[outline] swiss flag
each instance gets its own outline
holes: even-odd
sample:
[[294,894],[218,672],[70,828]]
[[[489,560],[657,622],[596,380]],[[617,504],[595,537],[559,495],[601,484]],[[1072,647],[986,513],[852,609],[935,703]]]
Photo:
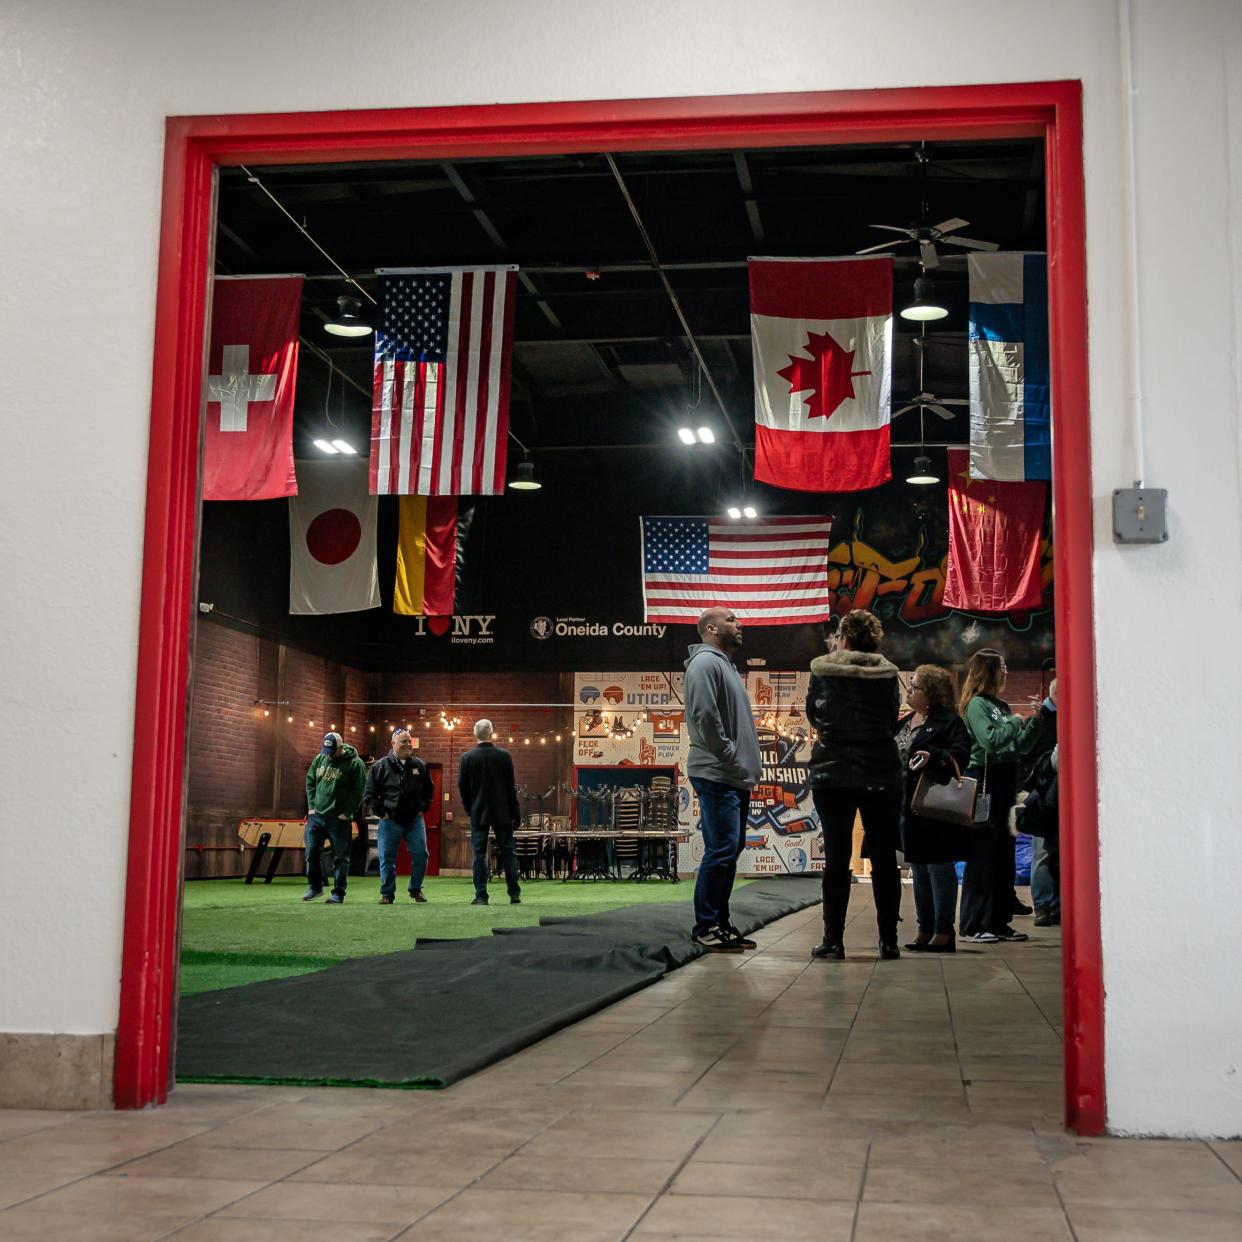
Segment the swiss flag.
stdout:
[[289,500],[290,548],[290,614],[325,614],[358,611],[380,606],[376,555],[377,499],[368,492],[368,463],[356,460],[301,461],[297,466],[298,494]]
[[943,603],[948,608],[985,613],[1001,613],[1039,608],[1042,598],[1041,567],[1041,542],[1046,500],[1045,482],[1005,482],[970,478],[968,450],[951,450],[947,452],[948,468],[949,543]]
[[854,491],[878,486],[890,479],[890,375],[892,319],[892,260],[888,257],[857,259],[751,259],[749,269],[756,412],[755,479],[788,489],[827,492]]
[[203,477],[203,500],[261,500],[297,494],[292,441],[295,382],[298,352],[298,331],[303,278],[299,277],[216,278],[206,388],[206,420]]

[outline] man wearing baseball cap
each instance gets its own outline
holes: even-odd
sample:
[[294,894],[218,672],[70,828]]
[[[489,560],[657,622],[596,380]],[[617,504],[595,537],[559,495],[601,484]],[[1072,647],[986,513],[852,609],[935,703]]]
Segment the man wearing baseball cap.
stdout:
[[326,900],[328,904],[343,905],[347,885],[353,820],[362,802],[366,778],[366,768],[354,747],[345,744],[341,734],[330,732],[324,736],[322,748],[312,761],[306,774],[306,793],[308,809],[305,836],[306,873],[309,887],[301,900],[312,901],[322,896],[323,885],[321,857],[324,838],[330,836],[333,856],[333,888]]

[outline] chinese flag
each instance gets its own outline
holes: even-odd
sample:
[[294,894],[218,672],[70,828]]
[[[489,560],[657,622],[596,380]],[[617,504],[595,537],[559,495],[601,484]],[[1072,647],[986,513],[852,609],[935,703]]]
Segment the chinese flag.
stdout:
[[216,278],[207,376],[203,500],[259,500],[297,495],[292,437],[299,320],[303,278],[299,277]]
[[892,317],[892,258],[886,257],[857,259],[754,259],[749,262],[750,301],[756,408],[755,479],[788,489],[822,492],[846,492],[876,487],[890,479],[890,376]]
[[1041,602],[1041,541],[1046,495],[1045,482],[1003,482],[970,478],[968,450],[948,451],[949,545],[943,606],[971,612],[1000,613],[1037,608]]

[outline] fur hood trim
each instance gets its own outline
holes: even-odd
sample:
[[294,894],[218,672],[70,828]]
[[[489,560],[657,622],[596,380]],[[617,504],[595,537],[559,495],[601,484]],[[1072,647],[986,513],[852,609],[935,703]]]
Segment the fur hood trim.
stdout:
[[839,650],[814,658],[809,669],[813,675],[825,678],[845,678],[878,679],[896,678],[898,669],[881,654],[846,650]]

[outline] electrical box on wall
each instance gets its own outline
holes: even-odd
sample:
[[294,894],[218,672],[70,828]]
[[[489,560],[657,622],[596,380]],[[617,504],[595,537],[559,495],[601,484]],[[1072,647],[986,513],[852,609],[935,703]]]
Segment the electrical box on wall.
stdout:
[[1167,489],[1137,488],[1117,489],[1113,491],[1113,517],[1114,541],[1122,544],[1167,542],[1168,534],[1166,517]]

